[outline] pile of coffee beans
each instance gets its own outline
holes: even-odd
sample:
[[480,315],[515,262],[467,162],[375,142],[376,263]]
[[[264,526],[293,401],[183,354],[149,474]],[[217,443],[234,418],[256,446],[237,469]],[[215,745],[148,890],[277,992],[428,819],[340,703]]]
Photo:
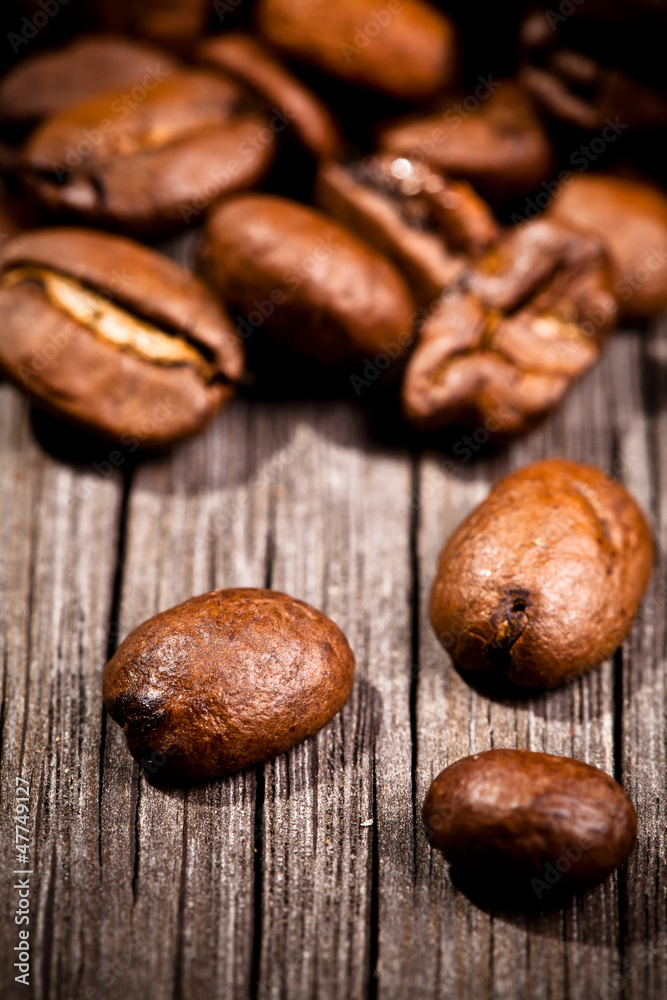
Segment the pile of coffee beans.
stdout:
[[[35,404],[58,418],[114,442],[158,449],[201,431],[235,392],[296,367],[315,395],[332,382],[354,398],[380,379],[397,415],[418,434],[442,435],[451,427],[489,428],[499,441],[531,430],[560,404],[572,383],[597,362],[619,320],[643,321],[667,307],[667,194],[662,187],[667,95],[661,61],[667,6],[647,0],[592,0],[555,8],[519,2],[497,10],[419,0],[102,0],[98,3],[17,0],[4,28],[16,59],[0,79],[0,368]],[[653,557],[650,529],[630,495],[598,471],[556,458],[521,470],[500,483],[452,536],[442,553],[430,601],[433,628],[462,671],[516,686],[551,688],[601,664],[627,635],[649,579]],[[145,770],[158,754],[161,780],[189,781],[215,778],[268,759],[315,733],[341,709],[350,692],[355,661],[342,632],[320,612],[282,593],[237,589],[207,593],[152,618],[125,640],[104,671],[104,701]],[[494,750],[454,763],[434,780],[423,810],[428,834],[454,866],[515,878],[537,878],[550,865],[574,888],[602,879],[628,856],[637,837],[634,809],[613,779],[581,762],[518,750]],[[188,230],[196,240],[195,275],[166,257],[162,242]]]

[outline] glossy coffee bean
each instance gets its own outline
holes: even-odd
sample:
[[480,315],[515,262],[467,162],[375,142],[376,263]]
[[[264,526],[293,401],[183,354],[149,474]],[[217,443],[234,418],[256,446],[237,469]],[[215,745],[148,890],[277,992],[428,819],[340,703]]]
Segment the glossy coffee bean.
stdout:
[[454,286],[468,267],[471,259],[478,257],[498,239],[500,230],[488,207],[465,182],[455,182],[421,162],[387,154],[371,156],[345,165],[334,162],[322,164],[317,180],[316,199],[324,209],[392,260],[398,269],[406,278],[419,305],[430,309],[437,301],[445,288]]
[[341,631],[327,616],[309,605],[277,591],[241,588],[215,591],[195,597],[146,621],[127,637],[104,669],[104,702],[110,715],[124,728],[130,751],[152,774],[157,770],[155,763],[159,759],[159,778],[193,781],[222,776],[266,760],[293,747],[321,729],[343,707],[351,691],[355,659]]
[[199,431],[230,397],[244,370],[243,351],[228,319],[204,286],[194,277],[163,256],[120,237],[75,228],[38,230],[16,237],[0,249],[0,307],[4,319],[0,331],[0,367],[13,382],[43,408],[86,429],[128,446],[160,447]]
[[650,578],[653,559],[651,532],[644,515],[626,489],[594,468],[558,458],[530,464],[502,480],[451,536],[441,553],[431,595],[430,614],[435,633],[456,664],[470,671],[487,672],[492,679],[532,687],[551,688],[589,671],[611,655],[628,633]]
[[507,903],[516,897],[548,902],[551,887],[573,891],[601,882],[630,856],[637,839],[637,817],[631,801],[616,780],[597,768],[572,758],[522,750],[497,748],[459,759],[441,772],[431,783],[423,808],[423,818],[428,839],[435,848],[441,850],[453,868],[505,886]]
[[260,33],[283,53],[345,81],[401,100],[419,100],[431,96],[451,81],[457,64],[457,45],[453,28],[446,16],[422,0],[412,0],[408,3],[392,0],[382,9],[372,0],[339,0],[334,5],[327,0],[260,0],[257,10],[257,21]]
[[496,201],[503,201],[529,192],[548,176],[554,163],[554,152],[552,144],[528,93],[512,80],[495,80],[492,76],[477,85],[473,94],[438,102],[437,110],[390,124],[379,135],[380,148],[392,154],[427,163],[453,177],[468,180],[484,195]]
[[24,155],[23,178],[45,207],[53,212],[135,234],[148,235],[185,226],[223,194],[251,185],[265,173],[273,154],[275,135],[265,117],[249,105],[245,91],[229,78],[203,71],[164,72],[163,79],[141,89],[133,98],[109,91],[47,120],[31,138]]
[[247,334],[268,335],[284,347],[322,365],[334,367],[347,365],[384,352],[395,358],[405,351],[410,341],[414,304],[405,282],[389,261],[340,225],[319,212],[287,199],[266,195],[240,195],[221,204],[209,216],[200,261],[202,272]]

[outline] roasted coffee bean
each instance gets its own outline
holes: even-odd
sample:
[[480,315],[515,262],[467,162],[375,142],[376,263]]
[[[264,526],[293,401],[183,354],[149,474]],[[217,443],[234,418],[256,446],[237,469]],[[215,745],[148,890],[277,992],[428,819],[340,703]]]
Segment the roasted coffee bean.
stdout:
[[468,180],[485,196],[497,201],[503,201],[529,192],[549,175],[554,163],[554,153],[552,144],[528,94],[513,81],[488,79],[478,85],[475,92],[482,96],[461,95],[439,102],[435,110],[391,124],[382,130],[379,137],[380,148],[396,156],[405,156],[414,161],[424,162],[454,177]]
[[248,334],[259,328],[286,348],[324,366],[340,367],[385,351],[395,358],[410,344],[414,303],[404,281],[388,260],[337,223],[309,207],[270,195],[242,195],[222,203],[209,216],[200,264],[204,275]]
[[336,163],[325,164],[321,169],[317,184],[317,199],[323,208],[391,259],[405,276],[419,304],[424,307],[434,305],[444,288],[455,286],[469,265],[470,258],[478,257],[498,240],[500,229],[487,206],[465,182],[453,182],[423,163],[391,155],[368,157],[346,166]]
[[663,54],[667,15],[666,7],[652,4],[587,0],[585,4],[574,8],[563,18],[553,18],[554,12],[538,8],[527,16],[520,33],[526,60],[519,77],[521,81],[551,114],[577,127],[601,132],[601,138],[606,142],[620,134],[613,129],[662,128],[667,124],[667,91],[664,85]]
[[185,226],[219,196],[251,185],[265,173],[273,154],[275,136],[266,118],[248,104],[246,94],[237,83],[220,75],[202,71],[173,72],[151,89],[145,89],[143,100],[126,102],[119,93],[109,91],[47,120],[31,138],[24,156],[24,180],[48,209],[141,236]]
[[540,218],[511,230],[471,268],[452,291],[446,291],[425,321],[405,374],[402,392],[403,409],[408,420],[421,430],[433,430],[449,425],[483,427],[504,436],[526,432],[560,403],[571,384],[597,360],[604,341],[617,316],[610,265],[599,239]]
[[549,902],[550,887],[574,891],[601,882],[630,856],[637,839],[636,811],[624,790],[612,777],[595,767],[571,758],[523,750],[498,748],[461,758],[446,768],[431,783],[422,811],[427,836],[432,846],[439,849],[454,868],[512,890],[512,896]]
[[123,238],[74,228],[41,230],[19,236],[0,249],[0,308],[4,317],[0,334],[0,368],[41,407],[93,432],[135,448],[163,446],[200,430],[230,396],[244,369],[243,351],[229,320],[202,283],[170,260]]
[[386,7],[379,9],[373,0],[338,0],[337,4],[325,0],[260,0],[257,11],[259,31],[282,52],[347,82],[402,100],[418,100],[430,97],[452,80],[457,64],[457,45],[452,25],[445,16],[422,0],[412,0],[408,3],[390,0]]
[[108,30],[136,37],[143,38],[176,50],[187,50],[205,31],[213,6],[212,0],[101,0],[104,24]]
[[198,61],[213,69],[220,69],[251,89],[266,103],[268,114],[282,113],[280,128],[286,127],[316,159],[334,158],[339,152],[342,140],[337,126],[325,104],[296,77],[258,40],[247,34],[229,33],[208,38],[200,44],[196,53]]
[[625,489],[594,468],[557,458],[532,464],[503,479],[452,535],[442,552],[432,590],[430,612],[434,631],[457,665],[471,671],[489,671],[512,684],[550,688],[583,674],[610,656],[628,633],[651,574],[653,554],[650,528],[638,506]]
[[25,58],[0,80],[0,121],[8,124],[31,125],[47,117],[91,98],[107,89],[130,90],[134,87],[153,87],[155,82],[176,71],[177,65],[172,58],[159,49],[126,39],[103,36],[83,36],[63,48],[38,53]]
[[580,173],[572,176],[560,190],[549,207],[548,216],[558,221],[593,233],[605,243],[614,269],[614,289],[623,315],[650,316],[667,307],[667,197],[663,191],[646,182],[596,174]]
[[159,777],[184,781],[208,779],[228,774],[280,754],[319,731],[344,705],[353,686],[354,658],[342,632],[329,618],[304,602],[271,590],[243,588],[214,591],[191,599],[146,621],[127,637],[105,668],[103,685],[104,701],[109,714],[124,728],[131,753],[151,772],[150,762],[160,761]]

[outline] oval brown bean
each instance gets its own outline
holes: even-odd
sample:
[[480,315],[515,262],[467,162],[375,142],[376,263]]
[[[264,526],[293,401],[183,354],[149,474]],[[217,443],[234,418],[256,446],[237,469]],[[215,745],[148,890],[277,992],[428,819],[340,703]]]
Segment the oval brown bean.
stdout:
[[550,688],[588,671],[608,657],[627,635],[651,574],[652,544],[649,526],[637,505],[625,489],[598,470],[566,460],[554,459],[532,464],[506,477],[454,532],[441,554],[431,595],[430,618],[438,638],[458,665],[472,671],[486,671],[515,684]]
[[160,761],[159,777],[194,781],[225,775],[277,755],[317,732],[340,710],[348,698],[353,681],[354,657],[341,631],[329,618],[304,602],[271,590],[245,588],[214,591],[191,599],[146,621],[127,637],[104,670],[104,701],[111,716],[124,727],[130,751],[150,771]]
[[282,52],[353,84],[370,88],[399,99],[414,100],[428,98],[452,79],[457,63],[455,33],[450,21],[436,9],[422,0],[410,0],[409,5],[393,0],[379,10],[373,0],[339,0],[334,5],[327,0],[259,0],[257,19],[260,32]]
[[514,880],[525,884],[516,886],[517,896],[530,895],[529,888],[538,899],[561,878],[570,890],[601,882],[631,854],[636,841],[637,821],[634,807],[620,785],[600,769],[571,758],[513,749],[494,749],[460,759],[443,770],[431,783],[423,808],[423,820],[431,845],[441,850],[455,869],[503,882]]
[[246,334],[259,327],[282,346],[324,365],[340,366],[385,352],[396,358],[410,342],[414,304],[404,280],[387,259],[333,220],[314,210],[287,199],[265,195],[242,195],[224,202],[210,214],[200,261],[202,272],[233,314],[244,316]]

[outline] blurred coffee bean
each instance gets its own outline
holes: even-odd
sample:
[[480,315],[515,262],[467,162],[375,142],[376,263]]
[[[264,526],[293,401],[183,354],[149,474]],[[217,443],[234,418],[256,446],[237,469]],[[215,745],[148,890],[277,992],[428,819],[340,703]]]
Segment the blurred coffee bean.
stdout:
[[212,0],[102,0],[103,23],[108,30],[144,39],[177,50],[187,50],[206,30],[213,6]]
[[220,69],[251,89],[266,103],[268,114],[277,110],[283,114],[289,130],[316,159],[333,158],[338,154],[342,140],[338,127],[326,105],[310,90],[257,39],[248,34],[230,33],[211,37],[202,42],[196,50],[197,60],[210,68]]
[[260,0],[257,10],[257,22],[261,34],[285,54],[345,81],[404,101],[416,101],[431,97],[441,88],[451,83],[457,67],[457,43],[454,28],[446,16],[422,0],[391,0],[381,8],[372,0],[338,0],[337,4],[326,0]]
[[521,28],[521,40],[525,60],[520,76],[522,82],[551,114],[577,127],[596,131],[602,129],[610,119],[637,128],[661,128],[667,124],[667,89],[664,84],[663,55],[665,32],[667,28],[667,8],[644,3],[631,3],[626,0],[587,0],[564,17],[552,8],[537,7],[529,13]]
[[171,57],[159,49],[125,39],[106,36],[83,36],[62,48],[29,55],[0,80],[0,123],[27,126],[88,99],[108,89],[128,90],[137,84],[147,86],[163,73],[173,73],[177,65]]
[[548,217],[568,225],[594,233],[606,246],[613,265],[615,282],[614,287],[622,314],[630,316],[650,316],[667,307],[667,194],[647,182],[603,175],[579,173],[573,176],[560,190],[548,209]]
[[272,159],[276,136],[267,119],[248,101],[246,93],[237,83],[218,74],[201,71],[161,71],[155,79],[126,96],[111,90],[48,119],[32,136],[25,151],[22,169],[23,179],[45,207],[54,213],[140,235],[151,235],[182,227],[195,219],[212,201],[226,193],[247,187],[263,176]]
[[440,101],[436,110],[388,125],[379,135],[380,148],[395,154],[423,161],[455,177],[467,179],[485,196],[498,201],[504,201],[529,192],[549,175],[554,163],[554,152],[551,142],[529,95],[514,81],[495,79],[490,76],[480,78],[469,94]]

